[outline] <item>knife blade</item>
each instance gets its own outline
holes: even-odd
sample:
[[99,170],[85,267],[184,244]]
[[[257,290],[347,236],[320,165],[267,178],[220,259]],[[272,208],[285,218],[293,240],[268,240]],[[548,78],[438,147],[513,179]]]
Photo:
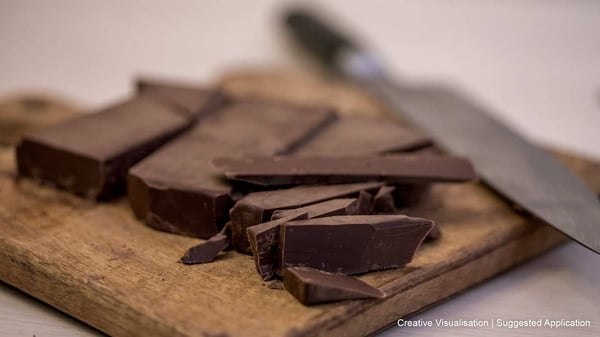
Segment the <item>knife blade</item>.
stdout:
[[591,250],[600,253],[600,203],[594,193],[561,163],[541,148],[537,147],[496,118],[484,107],[454,88],[439,86],[412,86],[396,83],[383,66],[368,50],[358,46],[354,40],[327,25],[311,13],[302,9],[295,9],[286,14],[285,23],[292,36],[307,52],[328,69],[361,85],[371,94],[385,101],[392,110],[414,125],[429,134],[437,144],[449,152],[471,159],[479,175],[490,187],[544,221]]

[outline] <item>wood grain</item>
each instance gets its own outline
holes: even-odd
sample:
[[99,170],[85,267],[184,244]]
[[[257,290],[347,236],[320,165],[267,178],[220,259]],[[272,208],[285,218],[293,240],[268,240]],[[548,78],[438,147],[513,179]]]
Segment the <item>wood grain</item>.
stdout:
[[[111,335],[124,336],[360,336],[374,332],[402,317],[415,313],[563,242],[564,237],[548,226],[516,212],[492,192],[475,183],[460,185],[437,185],[431,199],[408,213],[432,218],[442,226],[444,236],[438,241],[424,245],[407,268],[367,274],[361,277],[364,281],[381,288],[389,295],[386,299],[351,301],[305,308],[285,291],[272,290],[264,286],[251,257],[231,252],[218,258],[215,263],[186,267],[176,262],[186,249],[200,240],[155,231],[136,221],[124,200],[103,204],[96,204],[26,179],[16,179],[12,147],[0,148],[0,279]],[[227,75],[220,84],[236,94],[270,98],[306,104],[332,104],[349,113],[384,114],[386,110],[353,88],[326,80],[286,73],[251,71]],[[562,158],[600,192],[600,166],[575,156],[567,155]]]

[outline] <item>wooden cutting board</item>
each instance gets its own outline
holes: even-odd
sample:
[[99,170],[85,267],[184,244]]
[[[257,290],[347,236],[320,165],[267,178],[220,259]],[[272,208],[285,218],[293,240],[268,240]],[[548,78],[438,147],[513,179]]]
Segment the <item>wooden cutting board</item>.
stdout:
[[[266,288],[256,271],[251,257],[231,252],[206,265],[185,266],[176,262],[186,249],[201,240],[155,231],[145,226],[134,218],[125,200],[96,204],[16,176],[13,147],[0,145],[0,279],[111,335],[120,336],[359,336],[369,334],[392,324],[398,319],[420,311],[561,243],[566,239],[547,225],[517,212],[492,192],[477,183],[435,186],[429,201],[408,213],[432,218],[440,224],[444,235],[440,240],[423,245],[413,262],[405,268],[366,274],[361,279],[384,290],[390,296],[381,300],[359,300],[309,307],[302,306],[288,292]],[[348,85],[291,73],[274,71],[242,71],[225,76],[221,82],[223,87],[240,96],[265,97],[305,104],[331,104],[344,112],[377,115],[386,114],[384,108]],[[46,99],[29,97],[0,104],[0,126],[15,115],[30,114],[33,127],[43,126],[45,113],[55,116],[46,120],[53,122],[71,114],[72,109]],[[600,192],[600,165],[572,155],[560,154],[561,158],[593,187]],[[15,140],[12,136],[0,142],[10,143]]]

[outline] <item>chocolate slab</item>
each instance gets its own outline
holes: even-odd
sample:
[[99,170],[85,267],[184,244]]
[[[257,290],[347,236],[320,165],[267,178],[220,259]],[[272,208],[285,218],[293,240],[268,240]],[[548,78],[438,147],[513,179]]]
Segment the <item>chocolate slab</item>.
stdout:
[[337,215],[349,215],[366,214],[359,212],[365,208],[361,205],[358,198],[342,198],[340,199],[334,199],[294,209],[289,209],[277,210],[271,215],[271,220],[275,220],[281,218],[300,212],[308,212],[308,218],[313,218]]
[[386,156],[366,156],[324,157],[269,157],[217,158],[213,162],[216,167],[223,171],[227,179],[263,186],[283,186],[307,184],[324,184],[347,183],[371,181],[384,181],[388,183],[425,182],[462,182],[476,179],[476,174],[470,162],[466,159],[449,156],[390,155]]
[[431,220],[410,217],[402,215],[357,215],[353,216],[337,216],[288,222],[281,225],[280,230],[280,244],[278,273],[289,267],[308,267],[330,272],[350,274],[359,274],[371,271],[402,267],[411,261],[417,249],[434,224]]
[[189,132],[147,158],[132,168],[129,175],[129,202],[137,217],[146,221],[148,225],[161,230],[202,238],[208,238],[216,233],[228,219],[228,211],[233,205],[232,188],[222,180],[210,163],[211,159],[224,154],[239,155],[250,153],[267,155],[282,154],[299,145],[314,133],[336,118],[330,110],[322,109],[303,108],[257,101],[236,101],[229,103],[214,113],[207,115]]
[[423,134],[400,125],[392,120],[381,118],[374,118],[359,116],[347,116],[340,119],[296,151],[293,155],[307,155],[312,156],[317,155],[340,156],[374,154],[401,151],[408,151],[431,145],[431,141]]
[[334,274],[308,268],[287,268],[284,273],[283,280],[285,289],[290,293],[301,303],[305,305],[311,305],[336,301],[354,299],[377,298],[385,298],[385,292],[371,286],[355,277],[339,274]]
[[[27,134],[17,148],[16,152],[19,174],[51,182],[74,193],[93,199],[104,200],[119,196],[125,192],[127,171],[131,166],[188,128],[191,124],[190,120],[170,107],[150,97],[137,96],[94,113],[85,114],[63,123]],[[207,102],[211,95],[207,93],[204,98]]]
[[297,208],[332,199],[358,196],[359,191],[376,190],[383,184],[375,182],[365,183],[319,186],[302,186],[286,189],[249,193],[237,202],[230,212],[232,227],[232,244],[238,251],[248,253],[250,252],[247,235],[247,228],[270,220],[274,211],[286,209]]
[[274,270],[276,266],[277,252],[277,248],[279,244],[279,229],[280,225],[288,221],[304,219],[308,219],[308,212],[301,210],[294,210],[294,212],[282,217],[248,228],[247,233],[250,247],[254,258],[257,271],[265,281],[272,278],[274,274]]
[[[206,114],[211,112],[226,99],[223,93],[215,89],[208,90],[204,88],[188,84],[171,81],[160,80],[145,78],[141,78],[136,81],[137,90],[139,94],[150,96],[176,109],[188,117],[192,119],[202,118]],[[206,96],[209,95],[210,99],[208,102]]]

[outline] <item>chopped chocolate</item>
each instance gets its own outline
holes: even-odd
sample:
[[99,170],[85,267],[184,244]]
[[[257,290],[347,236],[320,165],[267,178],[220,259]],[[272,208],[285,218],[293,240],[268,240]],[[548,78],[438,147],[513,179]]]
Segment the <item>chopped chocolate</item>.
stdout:
[[249,245],[246,231],[250,227],[270,220],[274,211],[279,210],[301,207],[320,202],[332,199],[357,196],[360,191],[376,190],[383,184],[375,182],[364,183],[337,185],[315,186],[300,186],[288,189],[256,192],[248,194],[238,201],[230,211],[230,215],[232,223],[232,244],[239,251],[249,253]]
[[[365,215],[372,214],[374,208],[373,201],[373,196],[369,193],[365,191],[360,191],[358,198],[358,207],[359,209],[356,215]],[[347,215],[351,215],[353,214],[349,214]]]
[[266,281],[266,285],[269,289],[278,290],[284,290],[284,286],[282,281],[278,280],[272,280],[267,282]]
[[277,219],[301,212],[308,212],[308,218],[313,218],[337,215],[346,215],[369,214],[367,213],[360,213],[366,208],[360,204],[358,198],[343,198],[341,199],[334,199],[294,209],[289,209],[277,210],[271,215],[271,220]]
[[292,268],[285,269],[283,279],[285,289],[289,292],[300,302],[305,305],[311,305],[342,300],[372,298],[385,298],[385,292],[371,286],[357,278],[341,274],[334,274],[307,268]]
[[211,159],[222,154],[237,155],[252,153],[266,155],[282,154],[299,145],[310,135],[332,121],[336,117],[330,110],[294,107],[266,102],[250,101],[238,101],[229,103],[214,113],[208,115],[189,132],[134,166],[129,173],[129,201],[137,217],[145,220],[148,225],[161,230],[203,238],[207,238],[215,234],[228,218],[228,212],[233,204],[230,186],[223,181],[210,163]]
[[[224,94],[218,91],[214,90],[209,91],[204,88],[186,84],[162,81],[146,79],[138,79],[136,83],[138,93],[150,96],[160,101],[173,107],[192,119],[200,118],[213,111],[215,107],[223,103],[225,99]],[[206,96],[210,93],[212,98],[207,102]]]
[[371,181],[384,181],[390,183],[425,182],[460,182],[476,179],[475,172],[470,162],[466,159],[449,156],[389,155],[387,156],[308,157],[257,157],[235,158],[217,158],[212,162],[224,172],[228,179],[264,186],[284,186],[306,184],[322,184],[347,183]]
[[228,240],[227,236],[221,233],[218,233],[206,241],[188,249],[185,254],[181,259],[181,262],[185,264],[194,264],[205,263],[213,261],[217,255],[223,251],[228,245]]
[[389,119],[357,116],[349,116],[341,118],[296,151],[293,155],[308,155],[313,156],[317,155],[338,156],[376,154],[389,152],[408,151],[431,145],[431,141],[424,135],[416,131],[404,127]]
[[442,233],[439,227],[439,224],[436,223],[432,229],[428,234],[425,239],[425,242],[428,242],[433,241],[439,239],[442,235]]
[[401,267],[411,261],[416,251],[425,237],[434,225],[433,221],[419,218],[413,218],[403,215],[357,215],[353,216],[338,216],[286,222],[280,226],[280,245],[278,267],[278,273],[289,267],[308,267],[331,272],[336,272],[348,274],[358,274],[378,270]]
[[257,271],[262,276],[263,280],[268,280],[272,278],[274,274],[274,268],[276,267],[277,251],[279,243],[279,228],[281,224],[292,220],[307,219],[309,214],[305,211],[299,211],[299,210],[284,217],[273,220],[248,228],[247,233],[250,246],[254,258]]
[[373,208],[375,213],[396,213],[397,211],[395,204],[395,199],[393,195],[393,191],[395,190],[395,187],[386,185],[381,187],[378,191],[373,200]]
[[[84,114],[63,123],[41,130],[33,132],[24,137],[16,152],[19,173],[24,176],[29,176],[51,182],[74,193],[96,200],[104,200],[120,196],[125,192],[127,171],[134,164],[188,128],[191,124],[190,120],[170,107],[150,97],[139,96],[114,105],[95,113]],[[207,92],[202,98],[208,103],[212,95]]]

